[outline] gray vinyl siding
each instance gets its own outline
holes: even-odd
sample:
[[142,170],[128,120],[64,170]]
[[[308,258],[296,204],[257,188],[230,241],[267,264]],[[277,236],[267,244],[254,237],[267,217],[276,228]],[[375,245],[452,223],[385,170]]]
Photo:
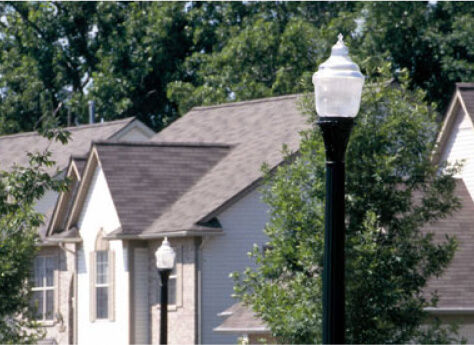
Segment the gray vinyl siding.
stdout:
[[134,286],[134,316],[133,320],[134,324],[134,344],[149,344],[149,312],[148,289],[148,248],[134,248],[134,257],[133,266],[134,278],[133,282]]
[[267,240],[263,232],[264,227],[268,219],[268,206],[262,203],[259,193],[255,190],[221,213],[218,217],[224,231],[224,235],[210,237],[204,241],[202,249],[202,316],[201,339],[203,344],[236,344],[237,336],[219,334],[213,331],[223,320],[218,314],[236,302],[231,296],[233,292],[233,281],[228,275],[235,271],[242,271],[247,267],[253,264],[247,254],[252,248],[254,243],[261,245]]

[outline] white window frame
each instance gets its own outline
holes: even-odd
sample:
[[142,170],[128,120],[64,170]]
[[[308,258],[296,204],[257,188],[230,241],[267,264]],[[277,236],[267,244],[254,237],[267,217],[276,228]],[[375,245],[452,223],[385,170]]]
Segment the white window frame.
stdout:
[[[56,256],[52,255],[40,255],[35,257],[35,261],[39,258],[43,258],[42,279],[42,286],[33,286],[36,282],[36,270],[34,270],[33,275],[33,285],[31,289],[32,292],[42,292],[43,303],[42,304],[41,318],[34,318],[38,321],[46,321],[46,322],[54,320],[54,314],[56,305],[55,296],[55,284],[56,276],[55,278],[56,264]],[[53,272],[52,285],[48,286],[47,284],[46,263],[47,259],[51,259],[53,264]],[[47,291],[53,291],[53,302],[52,313],[49,319],[46,317],[47,313]],[[36,265],[36,263],[33,264]],[[33,298],[33,296],[30,297]]]
[[[108,320],[110,311],[109,308],[109,302],[110,296],[109,298],[110,290],[110,281],[109,270],[110,272],[109,252],[106,250],[100,250],[95,252],[96,257],[95,264],[96,265],[95,272],[95,277],[94,281],[95,285],[94,287],[96,292],[95,294],[96,302],[95,300],[96,312],[95,310],[96,316],[96,320]],[[98,293],[97,295],[98,288],[104,288],[104,286],[107,290],[107,299],[106,303],[107,307],[107,312],[105,317],[100,317],[97,309],[99,304],[98,301]],[[107,264],[105,270],[107,276],[106,283],[98,283],[98,266],[99,262],[98,257],[99,253],[103,253],[106,259]]]
[[172,304],[170,301],[169,305],[172,306],[176,306],[178,303],[178,268],[176,263],[175,265],[169,276],[168,281],[168,300],[170,300],[170,288],[169,290],[170,283],[173,279],[174,281],[174,295],[173,297],[174,301]]
[[[89,322],[102,321],[107,321],[115,322],[115,252],[108,248],[100,247],[93,251],[89,252]],[[107,273],[108,271],[107,284],[97,284],[97,259],[97,252],[101,251],[107,252],[108,262]],[[108,301],[107,308],[107,318],[97,318],[97,298],[96,289],[101,286],[107,286]]]

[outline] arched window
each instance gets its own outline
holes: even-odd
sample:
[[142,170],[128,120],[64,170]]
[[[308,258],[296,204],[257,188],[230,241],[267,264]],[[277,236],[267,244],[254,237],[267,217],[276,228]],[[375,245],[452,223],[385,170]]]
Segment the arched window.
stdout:
[[104,233],[102,228],[97,235],[95,243],[95,250],[90,253],[90,315],[91,321],[102,319],[114,320],[114,285],[115,259],[114,252],[110,250],[108,240],[104,239]]

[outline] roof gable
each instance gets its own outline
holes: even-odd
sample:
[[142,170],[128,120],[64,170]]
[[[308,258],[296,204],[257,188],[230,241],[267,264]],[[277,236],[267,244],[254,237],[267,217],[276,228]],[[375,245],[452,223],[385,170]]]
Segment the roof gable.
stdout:
[[77,225],[79,218],[90,183],[93,171],[98,164],[103,172],[121,223],[121,229],[113,235],[138,235],[166,210],[187,190],[232,149],[230,146],[217,144],[201,145],[181,143],[163,143],[113,142],[109,141],[94,143],[85,168],[81,185],[75,199],[66,230]]
[[447,112],[437,139],[437,144],[433,153],[433,163],[438,164],[447,145],[457,119],[460,110],[470,117],[472,123],[474,123],[474,83],[457,83],[456,88],[449,106]]
[[69,165],[66,172],[66,176],[70,181],[69,187],[67,191],[60,194],[54,208],[51,220],[48,225],[47,234],[49,236],[56,232],[61,232],[65,228],[67,219],[70,212],[81,181],[83,169],[85,165],[85,158],[81,157],[71,157]]
[[186,141],[200,143],[225,143],[234,145],[232,151],[212,168],[159,218],[155,220],[151,226],[143,232],[143,236],[152,236],[164,231],[179,231],[192,228],[207,220],[242,193],[248,192],[249,188],[254,188],[262,177],[261,167],[266,162],[271,168],[283,162],[284,156],[282,152],[284,143],[290,152],[298,151],[300,139],[300,131],[312,127],[298,109],[298,95],[291,95],[244,102],[233,103],[216,106],[195,108],[156,135],[152,140],[164,142]]
[[[64,128],[71,133],[70,141],[65,145],[58,142],[52,142],[35,132],[22,133],[4,136],[0,136],[0,169],[8,169],[15,164],[25,165],[29,162],[26,153],[32,151],[42,151],[48,149],[52,154],[52,158],[56,163],[56,167],[51,168],[48,172],[53,173],[58,169],[61,170],[67,167],[69,160],[72,155],[79,156],[87,154],[92,141],[103,140],[119,137],[132,127],[148,128],[135,118],[128,118],[119,120],[107,122],[83,125]],[[148,133],[150,137],[152,133]],[[147,130],[153,133],[150,129]]]

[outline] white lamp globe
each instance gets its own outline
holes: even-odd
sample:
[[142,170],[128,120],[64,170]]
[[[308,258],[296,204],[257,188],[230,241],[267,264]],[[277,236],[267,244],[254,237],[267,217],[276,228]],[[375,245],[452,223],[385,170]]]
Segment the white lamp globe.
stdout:
[[364,84],[364,77],[361,73],[359,67],[350,58],[348,54],[348,49],[344,44],[342,34],[339,34],[337,43],[332,48],[331,57],[319,66],[318,70],[313,76],[313,82],[315,89],[315,95],[316,111],[320,117],[348,117],[352,118],[356,116],[359,110],[363,84]]
[[156,265],[159,270],[171,270],[173,269],[175,264],[176,254],[175,252],[168,241],[166,237],[163,241],[161,246],[159,247],[155,253],[156,261]]

